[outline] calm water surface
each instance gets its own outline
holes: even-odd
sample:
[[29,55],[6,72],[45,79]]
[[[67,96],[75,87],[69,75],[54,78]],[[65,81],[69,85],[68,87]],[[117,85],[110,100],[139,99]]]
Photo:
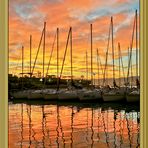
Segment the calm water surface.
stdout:
[[138,104],[132,105],[120,104],[100,103],[102,104],[92,103],[47,103],[32,102],[20,103],[9,102],[9,148],[73,148],[134,148],[139,147],[140,138],[139,135],[139,118],[140,120],[139,106]]

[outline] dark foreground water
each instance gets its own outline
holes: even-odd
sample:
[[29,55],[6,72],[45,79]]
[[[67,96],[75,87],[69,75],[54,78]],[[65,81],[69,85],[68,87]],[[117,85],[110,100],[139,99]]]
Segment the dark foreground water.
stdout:
[[130,104],[100,103],[74,103],[38,102],[28,102],[24,103],[18,102],[19,103],[9,102],[9,148],[73,148],[131,148],[129,147],[135,148],[140,146],[139,121],[140,117],[139,108],[139,104]]

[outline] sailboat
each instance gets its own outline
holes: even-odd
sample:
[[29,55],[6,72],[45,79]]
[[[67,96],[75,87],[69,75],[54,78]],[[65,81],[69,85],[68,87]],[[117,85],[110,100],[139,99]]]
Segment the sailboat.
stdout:
[[[134,34],[135,26],[136,28],[136,88],[129,89],[129,88],[127,89],[126,100],[128,102],[139,102],[140,100],[140,84],[138,74],[138,38],[137,23],[137,9],[135,13],[135,18],[134,22],[133,31],[132,37],[131,50],[129,62],[129,67],[130,65],[132,66],[131,62],[132,58],[131,60],[132,52],[133,42]],[[129,74],[129,71],[128,72]]]
[[[73,65],[72,58],[72,28],[71,26],[68,34],[68,36],[66,46],[66,51],[65,49],[64,57],[62,65],[62,67],[59,80],[60,80],[62,74],[64,63],[67,50],[69,38],[70,38],[70,50],[71,56],[70,54],[71,62],[71,79],[69,83],[68,89],[66,90],[60,90],[58,94],[58,100],[66,100],[68,101],[78,99],[78,96],[76,91],[72,85],[73,83],[73,67],[72,63]],[[58,89],[59,91],[59,86]]]
[[24,85],[23,81],[24,73],[24,46],[22,46],[22,71],[21,75],[22,73],[21,81],[22,87],[20,91],[10,92],[10,95],[15,99],[27,99],[28,93],[31,91],[29,90],[24,90]]
[[[82,101],[88,101],[97,100],[97,101],[101,100],[101,91],[96,89],[94,89],[93,82],[93,51],[92,36],[92,24],[90,24],[91,36],[91,88],[78,91],[77,93],[78,93],[79,100]],[[86,53],[86,70],[88,66],[87,63],[87,51]]]
[[[109,40],[110,38],[110,30],[112,34],[112,49],[113,65],[113,88],[109,88],[109,90],[106,90],[106,88],[103,92],[103,95],[102,95],[104,103],[105,102],[116,101],[120,101],[124,100],[125,96],[125,92],[121,89],[119,89],[119,85],[118,87],[115,80],[115,75],[114,60],[114,49],[113,34],[113,17],[111,17],[111,22],[109,32],[108,46],[107,51],[107,55],[105,56],[108,56]],[[106,61],[106,66],[107,64],[107,60]],[[106,69],[105,67],[104,74]],[[107,57],[105,58],[107,59]]]

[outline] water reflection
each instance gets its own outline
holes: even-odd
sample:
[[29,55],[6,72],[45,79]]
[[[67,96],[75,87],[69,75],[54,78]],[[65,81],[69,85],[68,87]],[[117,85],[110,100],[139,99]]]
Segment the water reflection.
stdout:
[[135,147],[135,148],[140,146],[139,141],[139,129],[140,119],[139,106],[135,104],[136,105],[126,105],[122,104],[122,106],[118,104],[95,104],[85,103],[81,104],[77,103],[39,103],[35,102],[17,103],[9,103],[9,147],[12,148],[22,147],[23,148],[27,147],[32,148],[36,147],[43,148],[48,148],[52,147],[59,148],[83,148],[87,147],[94,148],[126,148]]

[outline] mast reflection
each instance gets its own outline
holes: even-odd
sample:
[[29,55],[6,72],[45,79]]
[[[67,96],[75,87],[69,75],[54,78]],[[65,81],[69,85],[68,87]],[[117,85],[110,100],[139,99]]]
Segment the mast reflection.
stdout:
[[[140,145],[139,135],[140,129],[140,117],[139,110],[128,109],[128,111],[124,108],[119,109],[97,105],[93,106],[93,105],[84,104],[82,106],[75,104],[55,104],[51,105],[35,104],[15,104],[10,104],[9,108],[10,108],[11,113],[9,117],[9,122],[12,124],[9,127],[9,137],[10,143],[15,142],[13,143],[19,144],[20,147],[30,147],[28,148],[37,147],[44,147],[42,148],[51,147],[63,148],[72,147],[70,148],[85,147],[98,148],[99,146],[104,148],[121,147],[139,147]],[[19,126],[15,126],[15,122],[14,117],[19,111],[21,116],[17,117],[20,122],[20,129]],[[15,140],[11,135],[16,135],[20,132],[20,137],[15,136]],[[25,115],[25,109],[27,110]]]

